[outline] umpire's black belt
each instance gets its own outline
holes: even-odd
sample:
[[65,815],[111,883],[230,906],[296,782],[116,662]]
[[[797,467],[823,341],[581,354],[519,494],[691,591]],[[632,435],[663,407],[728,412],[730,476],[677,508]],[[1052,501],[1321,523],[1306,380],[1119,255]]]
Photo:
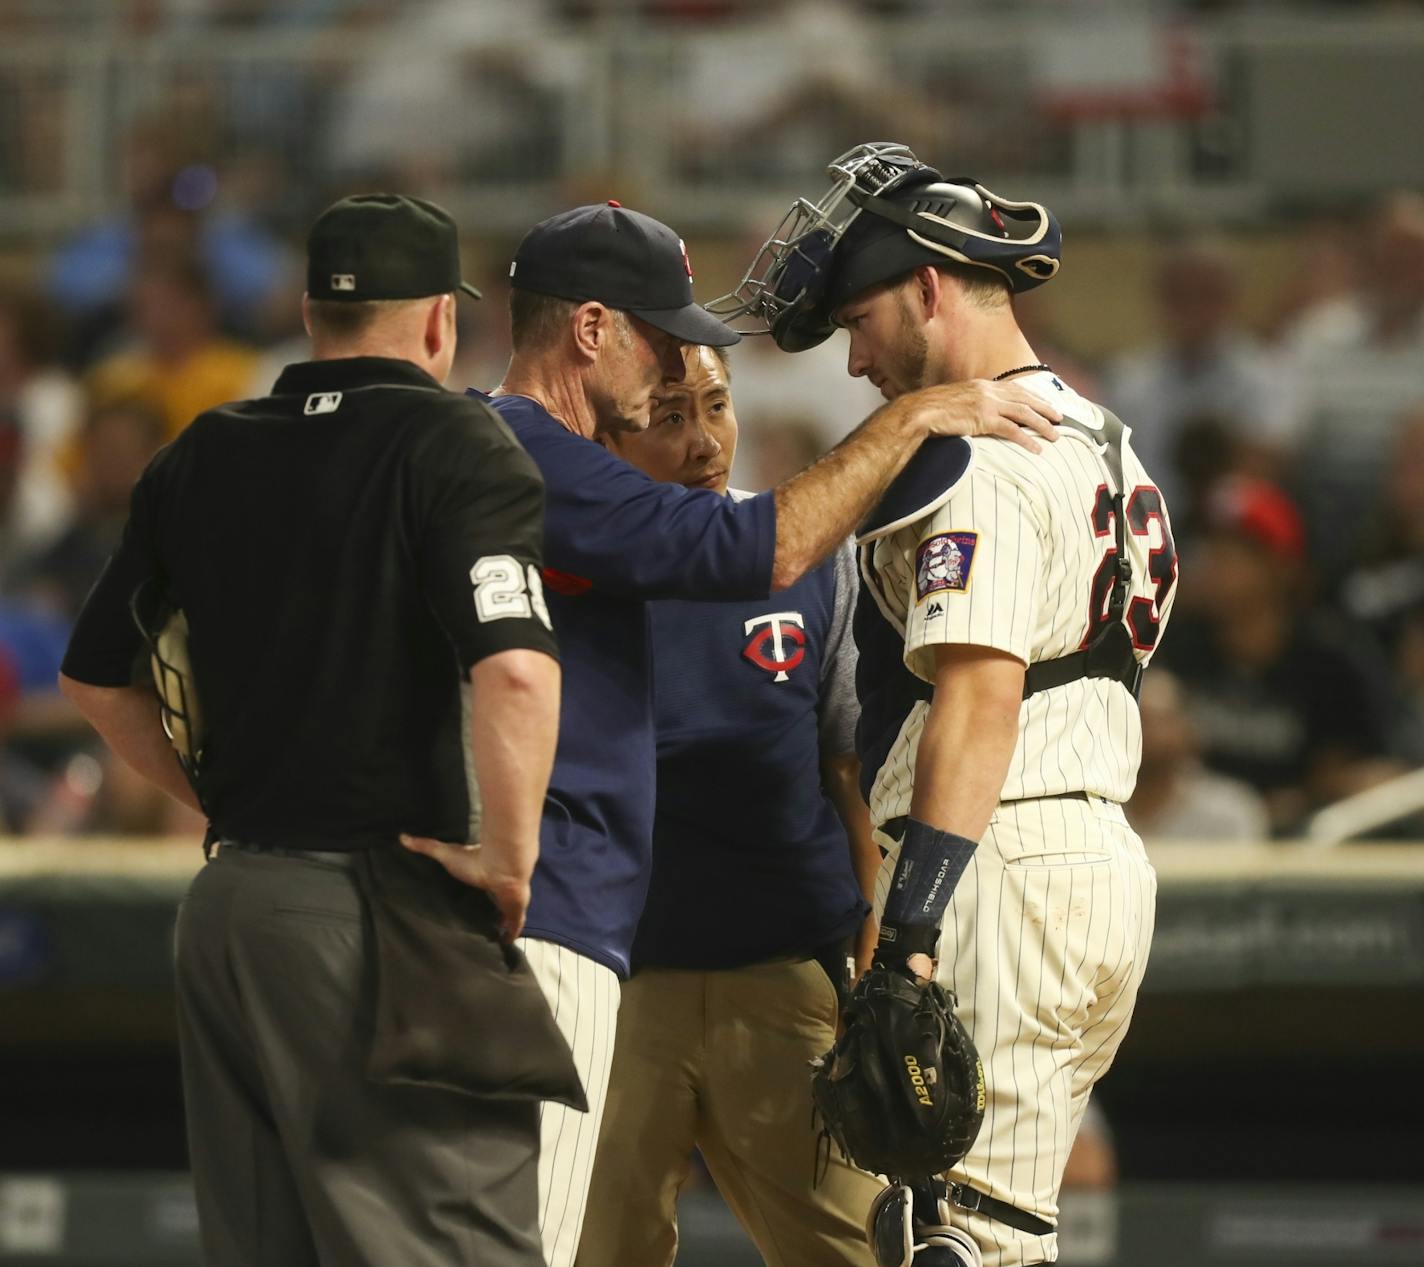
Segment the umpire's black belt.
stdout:
[[223,838],[219,838],[217,845],[218,852],[233,850],[251,854],[291,858],[325,864],[354,868],[358,863],[363,851],[355,850],[309,850],[265,845],[260,843]]

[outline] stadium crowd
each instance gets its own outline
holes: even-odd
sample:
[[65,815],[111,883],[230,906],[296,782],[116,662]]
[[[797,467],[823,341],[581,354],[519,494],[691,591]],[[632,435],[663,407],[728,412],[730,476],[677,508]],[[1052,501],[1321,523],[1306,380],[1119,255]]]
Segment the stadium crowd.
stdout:
[[[1182,574],[1176,616],[1144,688],[1144,765],[1131,816],[1147,838],[1246,840],[1299,834],[1314,810],[1424,762],[1424,196],[1400,191],[1340,218],[1283,225],[1299,256],[1282,293],[1245,295],[1239,241],[1173,233],[1146,279],[1157,327],[1137,345],[1091,356],[1051,321],[1034,333],[1036,350],[1079,390],[1121,414],[1168,498]],[[400,45],[324,91],[322,144],[332,166],[293,204],[290,166],[304,160],[290,139],[272,147],[287,167],[275,175],[257,145],[278,106],[286,127],[305,117],[307,83],[293,76],[250,94],[255,113],[223,116],[224,138],[204,129],[220,103],[185,101],[133,124],[122,157],[127,204],[33,257],[0,288],[0,830],[14,834],[196,831],[194,822],[116,766],[55,691],[55,674],[75,613],[122,529],[130,486],[155,450],[210,404],[265,392],[284,363],[302,358],[295,228],[328,194],[397,181],[410,192],[443,187],[453,172],[421,169],[414,134],[438,151],[442,126],[430,103],[454,95],[467,163],[528,162],[560,122],[534,106],[563,64],[555,54],[531,63],[506,55],[550,25],[595,21],[594,0],[469,5],[434,0],[420,8],[423,40],[455,22],[461,48],[483,50],[413,83]],[[733,351],[737,408],[748,438],[736,483],[766,488],[835,441],[878,403],[867,383],[847,384],[841,345],[789,359],[763,339]],[[159,0],[101,7],[122,30],[364,23],[390,7],[367,0]],[[857,93],[856,69],[824,63],[828,78],[784,83],[753,112],[739,93],[738,117],[705,117],[721,136],[761,132],[808,115],[835,132],[834,101]],[[452,386],[497,384],[508,351],[499,281],[467,316]],[[712,24],[740,6],[708,0],[645,0],[641,10],[671,20]],[[34,178],[39,142],[0,149],[0,191]],[[848,22],[928,7],[928,0],[829,5]],[[32,31],[46,5],[0,6],[3,29]],[[905,103],[882,99],[887,135]],[[204,146],[233,156],[219,178]],[[787,0],[775,21],[794,24],[799,0]],[[490,20],[487,41],[468,25],[476,12]],[[819,133],[809,150],[832,153]]]

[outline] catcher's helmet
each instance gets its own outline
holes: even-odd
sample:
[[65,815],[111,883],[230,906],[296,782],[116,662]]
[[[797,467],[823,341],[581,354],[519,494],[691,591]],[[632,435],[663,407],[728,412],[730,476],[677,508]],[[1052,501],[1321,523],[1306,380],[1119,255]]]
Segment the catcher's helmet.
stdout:
[[740,333],[770,333],[782,349],[793,353],[816,346],[832,334],[834,309],[862,291],[921,267],[950,261],[991,270],[1018,294],[1054,277],[1060,262],[1061,231],[1054,215],[1038,203],[1007,201],[967,176],[947,180],[901,144],[876,142],[859,146],[836,159],[827,170],[834,184],[815,204],[799,198],[760,250],[737,290],[707,306],[725,322],[749,319]]

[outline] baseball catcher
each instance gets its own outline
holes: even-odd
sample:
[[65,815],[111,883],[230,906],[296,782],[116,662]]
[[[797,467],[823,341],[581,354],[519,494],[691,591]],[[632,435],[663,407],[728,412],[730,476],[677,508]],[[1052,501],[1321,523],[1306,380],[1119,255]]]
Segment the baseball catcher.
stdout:
[[1065,1162],[1090,1096],[1126,1034],[1148,958],[1155,912],[1155,873],[1124,812],[1141,759],[1137,688],[1171,612],[1178,566],[1166,502],[1130,445],[1131,428],[1077,391],[1038,356],[1017,320],[1014,301],[1059,272],[1061,227],[1041,203],[1009,200],[969,177],[946,178],[901,145],[871,142],[835,159],[824,195],[795,202],[735,291],[711,308],[746,331],[763,330],[786,352],[801,352],[845,331],[848,374],[869,379],[891,403],[950,383],[1012,381],[1060,409],[1056,443],[1033,455],[987,439],[931,441],[919,450],[858,529],[862,585],[856,617],[861,782],[884,859],[876,885],[883,927],[875,964],[852,1001],[845,1034],[817,1069],[814,1090],[829,1132],[857,1162],[893,1181],[872,1207],[868,1235],[880,1267],[1025,1267],[1057,1260],[1055,1218]]

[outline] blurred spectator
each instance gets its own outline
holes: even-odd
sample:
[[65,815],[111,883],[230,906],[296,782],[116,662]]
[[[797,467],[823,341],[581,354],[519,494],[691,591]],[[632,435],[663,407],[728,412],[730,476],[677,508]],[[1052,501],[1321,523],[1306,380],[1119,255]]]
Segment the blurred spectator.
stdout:
[[1406,417],[1395,442],[1380,490],[1382,495],[1364,508],[1367,524],[1358,566],[1348,575],[1340,591],[1347,612],[1372,628],[1386,646],[1394,641],[1392,620],[1424,603],[1424,407]]
[[1060,341],[1062,323],[1057,319],[1055,291],[1050,287],[1042,287],[1013,298],[1013,303],[1020,327],[1029,343],[1036,351],[1043,362],[1051,366],[1057,376],[1085,399],[1094,400],[1102,399],[1097,370]]
[[1414,761],[1424,763],[1424,412],[1423,408],[1410,415],[1401,428],[1384,481],[1381,497],[1369,516],[1359,563],[1348,574],[1339,591],[1344,611],[1370,634],[1389,657],[1404,694],[1397,747]]
[[36,808],[45,797],[47,781],[41,771],[11,749],[8,742],[12,722],[20,694],[19,675],[12,658],[4,649],[0,647],[0,833],[19,833],[25,830]]
[[95,365],[87,384],[94,402],[102,405],[119,399],[144,399],[156,406],[164,418],[167,440],[178,435],[198,413],[224,402],[241,399],[251,384],[258,360],[256,350],[220,335],[217,312],[205,269],[195,257],[161,256],[145,261],[136,272],[128,306],[133,345]]
[[121,536],[128,511],[131,491],[142,471],[165,438],[165,420],[153,405],[141,399],[120,400],[92,408],[82,433],[75,476],[77,512],[69,528],[52,545],[14,567],[8,587],[12,593],[21,594],[72,621]]
[[4,579],[19,552],[15,548],[14,534],[9,527],[14,520],[20,469],[22,458],[22,432],[13,416],[0,415],[0,530],[0,568],[0,583]]
[[13,489],[0,508],[0,567],[5,557],[39,546],[62,530],[72,509],[72,499],[60,458],[80,418],[83,402],[77,386],[57,364],[59,337],[56,314],[36,295],[14,291],[0,294],[0,417],[10,420],[15,433],[2,442],[8,445]]
[[1115,1145],[1109,1123],[1095,1101],[1090,1099],[1086,1107],[1065,1168],[1062,1183],[1063,1188],[1072,1191],[1109,1191],[1115,1187],[1118,1179],[1118,1165]]
[[1352,290],[1338,284],[1350,275],[1342,263],[1329,256],[1318,266],[1312,253],[1311,269],[1321,268],[1335,283],[1327,294],[1305,308],[1282,336],[1302,356],[1336,349],[1393,348],[1424,350],[1424,194],[1396,193],[1384,201],[1368,225],[1363,250],[1354,272],[1356,284]]
[[251,329],[283,278],[286,250],[251,218],[222,204],[222,174],[212,164],[216,142],[166,118],[141,120],[129,134],[125,148],[125,171],[130,210],[91,226],[62,246],[49,264],[48,292],[75,324],[73,358],[82,364],[115,326],[141,260],[165,254],[195,254],[209,271],[221,321],[239,330]]
[[1257,792],[1244,783],[1206,769],[1200,761],[1199,741],[1183,706],[1180,687],[1175,677],[1165,668],[1154,667],[1145,674],[1141,695],[1142,759],[1135,791],[1125,810],[1135,830],[1149,842],[1160,839],[1249,842],[1265,840],[1271,833],[1266,805]]
[[1297,359],[1322,347],[1338,343],[1358,328],[1358,295],[1360,261],[1355,227],[1329,218],[1310,224],[1299,236],[1294,247],[1294,260],[1267,323],[1267,335],[1274,347],[1289,359]]
[[1245,474],[1240,438],[1243,428],[1239,422],[1212,415],[1183,418],[1172,457],[1178,478],[1178,490],[1169,507],[1173,536],[1181,557],[1187,559],[1198,536],[1212,522],[1217,491],[1223,482]]
[[1270,357],[1241,324],[1239,315],[1240,273],[1229,251],[1219,242],[1198,238],[1172,246],[1164,252],[1156,274],[1154,295],[1162,339],[1158,345],[1126,354],[1110,366],[1102,381],[1103,402],[1133,428],[1133,447],[1161,487],[1170,507],[1181,491],[1181,476],[1174,459],[1182,426],[1191,418],[1207,415],[1239,423],[1243,458],[1259,471],[1271,471],[1290,442],[1291,408]]
[[803,416],[775,413],[760,416],[755,426],[744,432],[746,457],[739,452],[735,461],[739,473],[733,477],[735,486],[753,491],[769,489],[805,469],[828,449],[814,420]]
[[1384,477],[1385,465],[1401,424],[1424,400],[1424,196],[1399,195],[1386,202],[1370,225],[1361,269],[1361,286],[1349,310],[1337,313],[1328,330],[1317,331],[1310,342],[1297,341],[1293,370],[1299,392],[1300,446],[1296,480],[1310,525],[1312,553],[1327,572],[1337,577],[1354,559],[1368,517],[1361,512],[1369,506]]
[[1117,1152],[1111,1126],[1095,1099],[1089,1099],[1067,1160],[1062,1181],[1064,1204],[1060,1210],[1060,1240],[1065,1249],[1065,1261],[1074,1264],[1115,1262],[1118,1237],[1118,1215],[1116,1193],[1119,1176]]
[[1183,567],[1182,602],[1158,657],[1177,677],[1207,766],[1246,781],[1266,798],[1275,833],[1298,830],[1309,812],[1390,776],[1399,766],[1386,759],[1389,732],[1388,681],[1383,666],[1370,656],[1362,635],[1307,607],[1302,579],[1305,528],[1295,507],[1279,490],[1263,482],[1237,478],[1219,488],[1214,519],[1202,537],[1190,567]]
[[744,9],[740,20],[680,44],[667,107],[676,112],[677,161],[688,175],[715,178],[727,175],[780,179],[823,171],[828,159],[871,136],[892,137],[926,153],[944,136],[943,110],[924,93],[910,89],[860,6],[844,0],[763,0]]
[[359,60],[328,103],[329,130],[323,150],[334,174],[343,181],[421,190],[448,184],[460,177],[549,177],[556,173],[566,120],[565,97],[577,87],[580,63],[572,44],[561,42],[562,32],[548,0],[430,0],[405,12],[385,29],[370,55]]
[[124,835],[146,837],[177,834],[201,839],[207,825],[198,814],[165,796],[103,746],[87,746],[65,759],[45,790],[44,797],[32,810],[25,830],[34,835]]

